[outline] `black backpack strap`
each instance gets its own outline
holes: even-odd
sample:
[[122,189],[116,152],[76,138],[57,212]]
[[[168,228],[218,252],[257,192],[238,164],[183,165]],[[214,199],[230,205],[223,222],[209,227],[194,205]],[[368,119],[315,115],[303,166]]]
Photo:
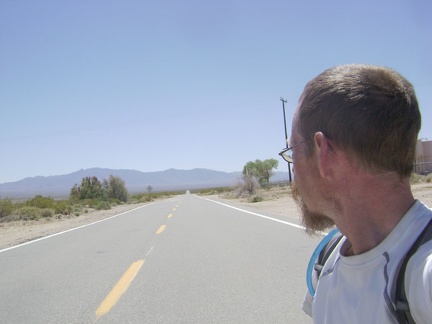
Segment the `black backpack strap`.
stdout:
[[318,275],[317,277],[319,278],[321,274],[323,268],[326,262],[337,245],[343,237],[343,236],[344,235],[339,232],[338,233],[334,235],[331,239],[324,247],[321,251],[314,266],[314,270],[316,270]]
[[406,296],[405,287],[405,274],[407,265],[412,255],[425,243],[432,240],[432,218],[417,239],[412,246],[406,255],[404,259],[400,268],[396,283],[396,291],[395,300],[398,322],[402,324],[411,323],[415,323],[411,315],[409,304]]

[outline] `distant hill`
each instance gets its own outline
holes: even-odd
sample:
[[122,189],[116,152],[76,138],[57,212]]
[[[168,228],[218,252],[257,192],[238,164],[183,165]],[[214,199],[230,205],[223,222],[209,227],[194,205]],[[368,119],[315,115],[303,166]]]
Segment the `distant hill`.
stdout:
[[[111,174],[124,180],[127,188],[131,193],[146,192],[149,185],[153,186],[153,191],[178,190],[195,189],[228,186],[233,186],[238,183],[238,179],[241,178],[241,172],[232,172],[230,173],[198,168],[190,170],[185,170],[169,169],[164,171],[152,172],[144,172],[133,170],[126,170],[122,169],[118,170],[101,168],[90,168],[92,169],[81,170],[65,175],[29,177],[19,181],[0,184],[0,198],[30,198],[38,194],[45,196],[60,197],[65,197],[69,195],[70,191],[74,184],[80,185],[82,178],[87,177],[96,176],[99,180],[108,179]],[[287,172],[278,172],[270,179],[273,181],[281,181],[287,179]]]

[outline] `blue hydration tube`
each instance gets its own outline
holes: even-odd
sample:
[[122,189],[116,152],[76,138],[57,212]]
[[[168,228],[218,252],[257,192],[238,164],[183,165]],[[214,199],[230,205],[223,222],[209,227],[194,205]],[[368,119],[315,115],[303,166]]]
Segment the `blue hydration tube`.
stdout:
[[336,234],[340,231],[336,228],[335,228],[327,234],[322,240],[316,248],[312,255],[308,265],[306,276],[306,278],[308,289],[312,297],[315,295],[315,290],[312,283],[312,274],[314,267],[314,265],[318,257],[318,256],[324,247],[325,247],[335,234]]

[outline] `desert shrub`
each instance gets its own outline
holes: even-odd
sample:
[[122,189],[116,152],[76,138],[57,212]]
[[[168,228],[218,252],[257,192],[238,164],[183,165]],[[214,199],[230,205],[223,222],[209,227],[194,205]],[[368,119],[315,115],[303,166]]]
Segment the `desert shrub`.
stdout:
[[151,196],[147,195],[143,196],[137,201],[140,203],[150,202],[154,200],[153,199]]
[[63,201],[61,202],[57,202],[54,209],[56,214],[68,215],[71,214],[73,207],[69,204]]
[[93,207],[97,210],[107,210],[111,209],[111,207],[109,203],[105,201],[100,201]]
[[26,206],[27,207],[22,207],[17,209],[13,211],[13,215],[18,216],[20,220],[37,220],[42,217],[41,214],[41,209],[36,207]]
[[264,200],[263,197],[259,196],[254,196],[251,201],[253,203],[260,202]]
[[0,223],[4,223],[14,221],[18,221],[20,220],[20,216],[18,215],[14,215],[13,214],[0,218]]
[[160,198],[164,195],[160,193],[147,194],[149,193],[138,193],[130,196],[128,200],[128,203],[136,204],[137,203],[143,203],[153,201],[156,197]]
[[212,195],[225,193],[230,191],[233,189],[230,187],[218,187],[214,188],[209,188],[197,190],[196,192],[201,195]]
[[73,214],[74,213],[79,212],[82,210],[82,207],[78,205],[74,205],[72,209]]
[[41,218],[42,217],[46,217],[44,218],[51,217],[55,214],[55,213],[54,209],[48,208],[42,208],[40,211]]
[[416,184],[422,181],[421,180],[421,179],[419,175],[415,173],[412,173],[410,177],[410,183],[412,184]]
[[114,206],[121,205],[125,202],[120,201],[119,199],[111,198],[109,200],[110,205],[114,207]]
[[250,175],[244,175],[235,188],[236,197],[237,196],[246,196],[244,195],[250,196],[255,194],[260,187],[259,183],[255,177]]
[[422,176],[415,173],[412,173],[410,179],[410,183],[413,184],[417,184],[422,182]]
[[74,209],[85,207],[94,208],[95,210],[95,206],[103,200],[93,199],[82,199],[78,204],[74,205]]
[[44,197],[40,195],[36,195],[34,198],[26,201],[26,205],[28,206],[40,208],[51,208],[55,209],[55,207],[56,203],[54,199],[50,197]]
[[9,199],[2,199],[4,200],[0,200],[0,218],[2,218],[11,215],[12,212],[14,207],[12,201]]
[[411,174],[410,183],[412,184],[427,183],[431,183],[432,181],[432,173],[427,175],[421,175],[414,173]]

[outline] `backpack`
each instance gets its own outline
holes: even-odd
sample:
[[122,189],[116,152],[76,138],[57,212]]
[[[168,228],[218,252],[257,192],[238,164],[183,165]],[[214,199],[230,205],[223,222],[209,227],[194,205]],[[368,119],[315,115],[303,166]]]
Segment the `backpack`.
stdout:
[[[423,244],[431,240],[432,240],[432,218],[422,231],[422,232],[413,244],[405,256],[401,263],[401,266],[397,275],[397,279],[395,282],[396,286],[395,303],[398,322],[401,324],[415,324],[411,314],[408,301],[406,295],[404,281],[406,268],[410,258]],[[337,245],[344,236],[338,231],[337,233],[333,233],[334,235],[330,237],[328,241],[320,251],[316,262],[313,267],[315,271],[317,271],[318,278],[320,278],[321,272],[327,260]]]

